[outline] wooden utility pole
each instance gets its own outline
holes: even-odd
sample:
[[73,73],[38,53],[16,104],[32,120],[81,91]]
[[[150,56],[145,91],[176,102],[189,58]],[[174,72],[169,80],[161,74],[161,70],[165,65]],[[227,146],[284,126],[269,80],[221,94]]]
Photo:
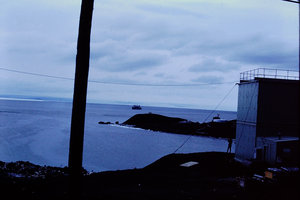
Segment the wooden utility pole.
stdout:
[[81,188],[82,168],[83,147],[84,133],[85,117],[86,105],[86,101],[88,78],[89,67],[90,49],[90,40],[94,0],[82,0],[80,17],[79,26],[79,31],[77,45],[76,65],[75,78],[73,99],[73,103],[71,125],[70,139],[69,152],[69,159],[68,164],[70,172],[70,195],[78,198],[78,195],[80,195]]

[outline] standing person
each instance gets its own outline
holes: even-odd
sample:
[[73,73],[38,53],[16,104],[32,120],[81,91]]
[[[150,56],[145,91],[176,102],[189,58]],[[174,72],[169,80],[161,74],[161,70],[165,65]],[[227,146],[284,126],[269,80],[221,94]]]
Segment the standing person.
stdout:
[[231,153],[232,142],[232,138],[228,138],[228,144],[227,153]]

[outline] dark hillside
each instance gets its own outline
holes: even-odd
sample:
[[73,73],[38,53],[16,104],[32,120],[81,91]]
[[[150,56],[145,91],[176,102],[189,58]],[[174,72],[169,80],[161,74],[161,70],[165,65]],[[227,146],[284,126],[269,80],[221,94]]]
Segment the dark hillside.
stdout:
[[219,122],[214,122],[202,123],[189,121],[185,119],[179,118],[169,117],[157,114],[149,113],[145,114],[139,114],[135,115],[123,123],[122,125],[128,125],[144,129],[148,129],[150,130],[163,132],[183,134],[192,135],[197,135],[217,137],[230,138],[235,138],[236,120],[225,121]]
[[[264,177],[264,172],[268,169],[268,165],[256,164],[257,165],[244,166],[234,159],[234,154],[230,154],[219,152],[208,152],[204,153],[178,154],[167,155],[142,169],[137,169],[110,171],[90,174],[84,172],[82,182],[82,199],[86,200],[101,199],[175,199],[179,200],[194,199],[216,199],[259,200],[270,199],[274,200],[285,199],[299,199],[299,170],[294,172],[283,171],[277,174],[274,179],[269,179]],[[0,162],[0,187],[1,195],[10,199],[70,199],[68,193],[69,176],[67,168],[63,168],[35,165],[28,162],[22,162],[8,163]],[[193,166],[183,166],[185,163],[194,162]]]

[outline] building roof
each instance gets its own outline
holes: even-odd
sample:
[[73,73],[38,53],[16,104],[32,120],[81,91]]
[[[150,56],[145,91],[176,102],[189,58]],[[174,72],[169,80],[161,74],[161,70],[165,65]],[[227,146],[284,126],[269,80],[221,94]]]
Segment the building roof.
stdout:
[[260,79],[268,79],[287,80],[299,80],[299,71],[290,70],[272,69],[262,68],[259,68],[255,69],[240,73],[240,82],[246,82],[255,80]]

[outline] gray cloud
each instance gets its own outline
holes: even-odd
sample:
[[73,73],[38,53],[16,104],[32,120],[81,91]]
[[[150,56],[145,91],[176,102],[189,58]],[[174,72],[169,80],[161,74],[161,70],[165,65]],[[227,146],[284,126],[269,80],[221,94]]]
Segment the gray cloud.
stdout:
[[230,62],[218,59],[216,56],[216,58],[208,57],[204,57],[201,62],[190,67],[189,70],[191,72],[229,72],[234,70],[238,70],[240,67],[240,65],[236,63],[232,62]]
[[147,4],[141,4],[136,7],[152,14],[157,13],[155,14],[162,15],[168,15],[176,17],[184,16],[183,17],[189,16],[203,18],[206,16],[200,13],[201,12],[196,12],[192,10],[189,10],[185,8],[182,6],[181,7],[168,5],[158,5],[152,4],[148,2]]
[[157,73],[153,75],[156,77],[161,78],[165,77],[165,74],[163,73]]
[[[95,1],[91,43],[91,77],[96,80],[103,80],[126,83],[141,83],[178,84],[194,82],[199,83],[212,83],[231,80],[235,73],[237,77],[241,69],[259,66],[262,67],[297,68],[298,62],[298,31],[297,26],[298,10],[290,5],[268,0],[254,0],[249,2],[231,1],[219,3],[219,1],[154,1],[150,2],[135,0],[124,1],[120,0]],[[80,2],[69,1],[67,6],[64,1],[44,0],[21,0],[17,2],[7,1],[1,5],[0,24],[0,66],[17,66],[13,69],[46,74],[73,77],[74,73]],[[11,89],[10,91],[18,92],[18,86],[12,84],[18,80],[19,85],[25,86],[27,82],[34,83],[25,88],[19,86],[20,92],[40,91],[38,85],[43,80],[32,77],[24,77],[3,73],[2,76],[9,76],[11,81],[1,85]],[[167,88],[160,88],[159,94],[163,95],[169,92],[173,92],[172,98],[161,96],[159,99],[170,104],[184,101],[188,95],[197,105],[200,101],[205,105],[205,100],[201,101],[202,96],[197,96],[197,88],[183,89],[181,97],[177,94],[178,88],[171,91]],[[61,88],[63,84],[51,84],[43,81],[44,94],[48,92],[54,95],[57,86]],[[153,94],[136,95],[149,101],[157,91],[153,89]],[[123,92],[124,99],[130,100],[131,95],[124,97],[130,92]],[[100,85],[94,85],[94,96],[97,96],[97,89]],[[118,98],[119,92],[109,97]],[[111,91],[111,86],[105,85],[107,91]],[[215,91],[222,94],[223,88]],[[208,92],[203,88],[202,95]],[[8,91],[0,87],[0,91]]]
[[98,68],[106,71],[117,72],[141,70],[148,70],[159,66],[167,62],[168,56],[165,54],[160,52],[140,50],[129,51],[131,50],[127,51],[119,52],[109,55],[108,55],[101,57],[94,62],[94,65]]
[[222,83],[224,80],[224,78],[220,76],[212,75],[205,75],[201,76],[197,77],[199,78],[193,79],[192,80],[193,82],[200,83],[205,83],[209,84]]
[[281,41],[271,41],[266,37],[262,37],[255,40],[250,39],[234,51],[230,53],[227,57],[230,60],[255,65],[274,66],[278,66],[285,65],[290,67],[293,66],[297,66],[298,61],[297,52],[298,54],[298,49],[294,47],[292,48],[285,43]]

